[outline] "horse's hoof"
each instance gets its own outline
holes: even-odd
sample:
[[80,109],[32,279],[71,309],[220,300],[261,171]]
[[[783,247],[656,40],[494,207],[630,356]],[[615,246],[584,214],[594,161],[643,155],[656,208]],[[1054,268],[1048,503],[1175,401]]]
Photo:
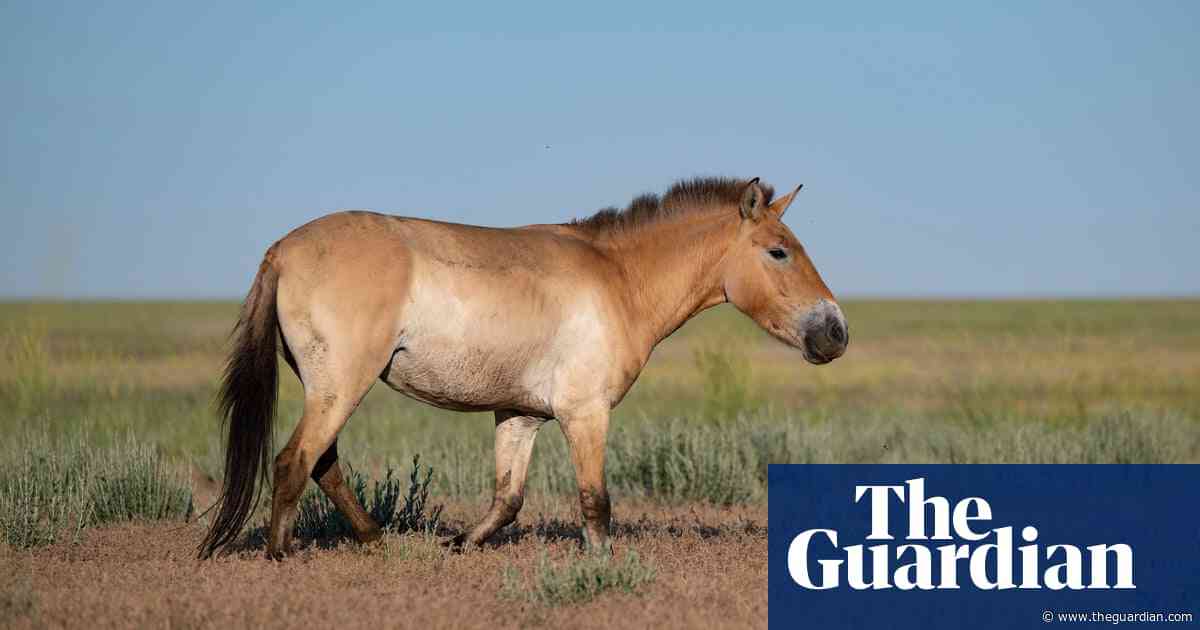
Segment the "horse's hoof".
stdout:
[[585,529],[582,544],[584,551],[592,555],[612,558],[614,553],[611,538],[606,537],[598,544],[588,534]]
[[383,535],[383,530],[376,528],[356,536],[360,544],[366,545],[377,541],[381,539]]
[[445,548],[454,553],[461,553],[465,550],[466,544],[466,534],[460,534],[449,539],[442,541],[441,545]]

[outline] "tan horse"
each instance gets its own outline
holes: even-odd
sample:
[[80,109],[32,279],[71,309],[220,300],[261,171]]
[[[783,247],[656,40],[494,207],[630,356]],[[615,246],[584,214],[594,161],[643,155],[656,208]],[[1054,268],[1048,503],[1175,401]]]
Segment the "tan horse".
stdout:
[[495,412],[496,485],[491,509],[457,544],[480,544],[515,518],[522,505],[525,480],[535,436],[544,422],[556,418],[566,437],[577,480],[586,542],[592,548],[607,549],[610,506],[603,468],[610,411],[632,386],[656,345],[698,312],[727,301],[817,365],[841,356],[849,340],[844,316],[793,233],[779,220],[800,188],[774,202],[772,188],[758,182],[711,178],[678,182],[663,196],[645,195],[623,210],[607,209],[588,219],[567,224],[495,229],[359,212],[329,214],[297,229],[269,248],[244,304],[220,394],[221,414],[228,422],[225,478],[219,511],[199,551],[204,558],[236,538],[252,512],[259,477],[267,478],[277,381],[277,344],[304,386],[304,412],[288,443],[273,460],[274,489],[267,555],[276,559],[288,553],[298,499],[310,475],[350,521],[360,542],[377,539],[381,533],[347,486],[338,463],[337,435],[377,378],[413,398],[444,409]]

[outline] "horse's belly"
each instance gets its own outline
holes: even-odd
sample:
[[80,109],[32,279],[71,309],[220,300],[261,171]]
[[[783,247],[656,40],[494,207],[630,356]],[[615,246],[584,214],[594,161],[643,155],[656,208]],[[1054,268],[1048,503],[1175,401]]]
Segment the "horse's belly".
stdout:
[[441,408],[466,411],[509,410],[547,417],[552,417],[558,388],[554,387],[564,365],[586,372],[588,382],[604,382],[604,366],[594,369],[585,356],[607,346],[602,321],[591,295],[523,273],[488,275],[468,267],[433,264],[428,259],[415,268],[409,300],[398,323],[398,346],[382,378],[393,388],[413,398]]
[[525,381],[525,368],[520,359],[522,354],[509,351],[500,355],[488,348],[469,348],[455,347],[451,344],[436,344],[437,348],[425,348],[413,343],[396,351],[382,377],[385,382],[394,389],[415,399],[440,408],[461,411],[482,411],[502,409],[512,409],[533,414],[549,413],[548,407]]

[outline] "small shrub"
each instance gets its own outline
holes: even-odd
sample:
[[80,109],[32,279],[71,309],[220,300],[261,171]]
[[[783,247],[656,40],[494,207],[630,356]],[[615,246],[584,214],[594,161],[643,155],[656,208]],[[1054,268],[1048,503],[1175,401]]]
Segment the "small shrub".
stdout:
[[[359,501],[379,526],[387,531],[402,533],[412,531],[427,534],[435,533],[440,523],[442,506],[428,508],[429,488],[433,475],[432,467],[426,468],[423,479],[418,454],[413,460],[408,489],[401,502],[401,483],[394,470],[389,466],[383,479],[370,482],[371,490],[368,495],[368,477],[351,467],[348,482]],[[310,489],[302,496],[293,533],[299,538],[312,539],[343,538],[352,536],[353,531],[349,521],[320,489]]]
[[5,544],[17,548],[28,548],[52,543],[64,536],[74,538],[87,524],[91,511],[84,459],[73,452],[56,453],[46,450],[32,448],[0,465],[0,527]]
[[114,452],[109,457],[94,459],[91,472],[92,525],[137,520],[163,520],[185,518],[191,515],[193,508],[190,485],[178,467],[169,465],[154,447],[140,443],[130,438],[124,448]]
[[55,443],[42,433],[19,436],[6,453],[0,453],[0,540],[15,548],[27,548],[66,540],[75,540],[86,527],[138,519],[172,519],[188,517],[192,508],[190,487],[182,471],[167,464],[157,450],[129,436],[124,444],[108,448],[91,447],[81,435],[77,440]]
[[[384,526],[388,530],[400,533],[412,531],[431,535],[437,531],[443,506],[433,507],[429,515],[425,515],[428,507],[429,489],[433,476],[433,466],[428,467],[423,480],[420,479],[419,455],[414,455],[412,467],[409,477],[409,487],[402,506],[398,512],[392,511]],[[377,516],[377,522],[383,522],[384,515]],[[388,479],[391,479],[392,470],[388,469]]]
[[636,552],[630,551],[619,560],[606,555],[571,552],[564,563],[551,563],[544,550],[538,560],[532,585],[525,583],[519,570],[510,565],[503,570],[501,595],[511,599],[521,599],[538,605],[557,606],[583,603],[591,600],[607,591],[635,593],[638,588],[653,581],[657,575],[655,569],[642,561]]
[[609,444],[608,477],[611,486],[618,490],[673,501],[699,500],[722,505],[749,500],[758,491],[759,459],[751,443],[745,440],[744,433],[750,429],[740,422],[717,425],[698,425],[679,420],[655,423],[647,423],[638,428],[614,432]]

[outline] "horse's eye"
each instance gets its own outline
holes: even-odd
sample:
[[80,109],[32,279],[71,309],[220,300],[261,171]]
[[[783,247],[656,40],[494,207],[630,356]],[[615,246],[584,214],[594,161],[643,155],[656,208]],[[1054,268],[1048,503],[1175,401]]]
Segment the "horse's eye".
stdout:
[[786,251],[780,248],[773,248],[767,251],[775,260],[782,260],[787,259],[788,255]]

